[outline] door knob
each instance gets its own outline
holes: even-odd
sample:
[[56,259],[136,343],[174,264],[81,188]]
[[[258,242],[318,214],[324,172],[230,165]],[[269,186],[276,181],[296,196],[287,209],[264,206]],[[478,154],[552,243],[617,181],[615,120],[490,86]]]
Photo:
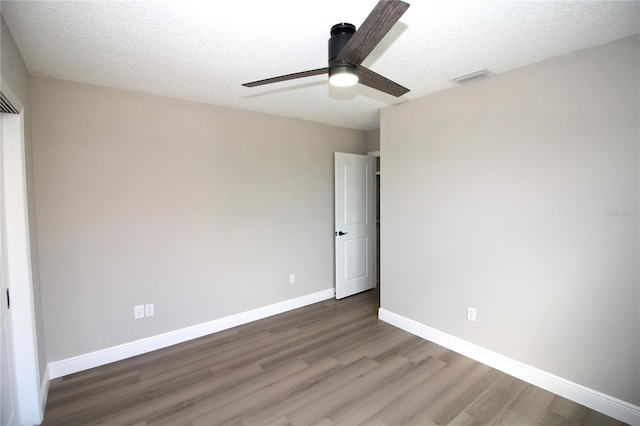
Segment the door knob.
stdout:
[[345,232],[339,231],[338,234],[340,236],[348,234],[348,232]]

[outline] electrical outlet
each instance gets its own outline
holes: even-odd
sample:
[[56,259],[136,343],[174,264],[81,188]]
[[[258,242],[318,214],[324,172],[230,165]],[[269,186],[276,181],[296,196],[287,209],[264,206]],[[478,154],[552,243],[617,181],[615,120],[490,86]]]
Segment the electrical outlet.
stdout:
[[294,284],[296,280],[295,275],[296,274],[290,274],[289,277],[290,284]]
[[139,319],[144,318],[145,314],[144,309],[144,305],[138,305],[134,306],[134,319]]
[[467,320],[475,322],[476,320],[477,312],[475,308],[471,307],[468,307],[467,314]]
[[154,305],[152,304],[146,304],[145,307],[145,315],[146,317],[153,316],[154,314]]

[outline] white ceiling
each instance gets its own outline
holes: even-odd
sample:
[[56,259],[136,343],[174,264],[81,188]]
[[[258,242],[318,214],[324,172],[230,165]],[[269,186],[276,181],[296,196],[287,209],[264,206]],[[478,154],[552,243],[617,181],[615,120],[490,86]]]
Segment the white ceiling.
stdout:
[[363,65],[412,90],[399,99],[361,85],[344,89],[329,87],[325,75],[253,88],[241,87],[242,83],[326,66],[329,28],[336,23],[349,22],[359,26],[376,4],[377,0],[255,0],[215,1],[211,0],[141,1],[4,1],[0,3],[1,11],[32,74],[119,88],[247,110],[366,130],[378,128],[380,109],[454,86],[451,79],[483,68],[497,74],[545,59],[617,39],[640,32],[640,1],[442,1],[406,0],[412,5],[382,42],[365,61]]

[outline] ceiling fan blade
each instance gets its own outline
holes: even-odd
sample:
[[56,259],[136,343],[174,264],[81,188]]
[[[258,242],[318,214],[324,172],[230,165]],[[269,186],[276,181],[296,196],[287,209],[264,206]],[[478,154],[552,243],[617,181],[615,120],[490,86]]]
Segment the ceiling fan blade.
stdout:
[[366,68],[361,65],[358,69],[359,83],[394,96],[399,97],[410,91],[410,90]]
[[290,80],[307,77],[328,73],[328,67],[323,68],[301,72],[290,74],[280,76],[257,81],[242,84],[243,86],[248,87],[254,87],[267,84]]
[[356,32],[337,56],[337,60],[349,63],[356,65],[360,65],[364,60],[378,44],[395,24],[409,7],[410,5],[402,1],[396,0],[381,0],[375,7]]

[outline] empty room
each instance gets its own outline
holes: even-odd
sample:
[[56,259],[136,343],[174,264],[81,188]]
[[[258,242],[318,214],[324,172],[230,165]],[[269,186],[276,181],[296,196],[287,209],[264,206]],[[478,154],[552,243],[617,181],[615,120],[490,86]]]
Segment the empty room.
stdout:
[[292,1],[0,1],[0,73],[0,279],[0,425],[396,425],[495,424],[640,425],[640,1]]

